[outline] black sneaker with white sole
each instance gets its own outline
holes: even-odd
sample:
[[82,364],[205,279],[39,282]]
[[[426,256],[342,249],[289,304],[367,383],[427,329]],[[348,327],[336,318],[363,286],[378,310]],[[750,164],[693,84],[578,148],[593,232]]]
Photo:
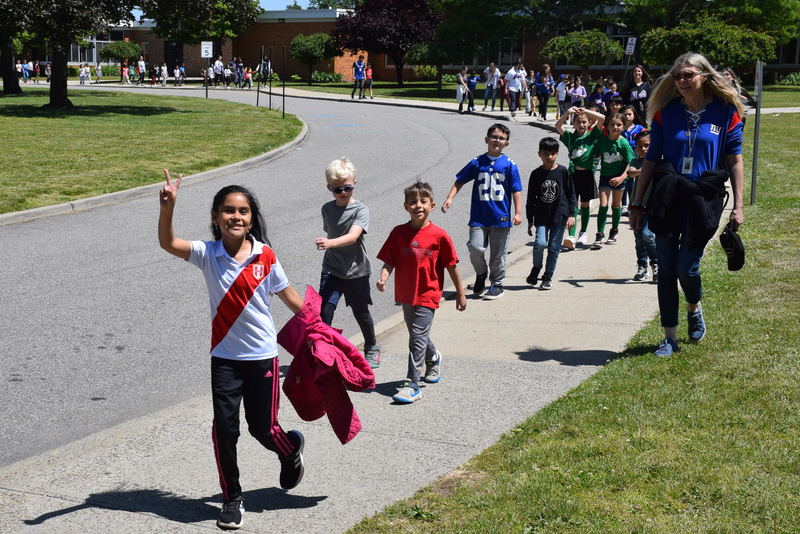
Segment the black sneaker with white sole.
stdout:
[[304,437],[298,430],[291,430],[285,434],[296,446],[295,452],[289,455],[281,458],[280,487],[286,490],[292,489],[298,485],[302,479],[304,474],[304,466],[302,453],[304,446]]
[[604,233],[600,232],[596,233],[596,238],[594,242],[592,243],[591,248],[597,250],[601,249],[604,241],[605,237]]
[[217,521],[217,526],[222,529],[233,530],[241,528],[243,521],[243,515],[245,511],[242,498],[238,497],[223,504],[222,508]]
[[486,288],[486,283],[487,273],[482,275],[476,275],[476,279],[474,283],[471,288],[475,296],[479,296],[483,293]]
[[606,244],[612,245],[617,243],[618,234],[618,230],[612,228],[606,241]]

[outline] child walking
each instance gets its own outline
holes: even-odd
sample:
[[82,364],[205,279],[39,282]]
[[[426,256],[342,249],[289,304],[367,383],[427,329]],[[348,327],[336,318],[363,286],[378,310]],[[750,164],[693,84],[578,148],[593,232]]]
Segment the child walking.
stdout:
[[[592,149],[602,135],[602,128],[597,127],[598,123],[604,119],[603,114],[580,107],[571,107],[558,120],[555,125],[556,130],[560,137],[560,141],[566,146],[570,160],[570,171],[573,183],[573,188],[580,203],[580,231],[576,243],[575,236],[577,225],[573,225],[564,241],[564,246],[568,249],[574,249],[576,244],[586,246],[588,242],[587,232],[590,219],[590,201],[596,197],[596,186],[594,177]],[[563,126],[571,116],[573,131],[566,131]],[[574,210],[572,216],[577,214]]]
[[368,307],[372,304],[369,279],[371,270],[364,243],[364,238],[369,228],[369,209],[352,195],[356,184],[356,171],[353,165],[345,156],[330,163],[325,172],[328,190],[333,194],[334,200],[325,203],[321,210],[326,237],[315,239],[316,249],[324,251],[319,291],[323,304],[320,316],[326,324],[331,325],[340,298],[344,296],[346,305],[350,307],[363,335],[365,357],[371,368],[377,368],[380,363],[380,348],[377,344],[373,320]]
[[[648,271],[648,259],[652,273],[652,280],[657,283],[658,275],[658,260],[654,233],[649,229],[646,215],[642,206],[631,206],[630,209],[641,211],[641,228],[633,231],[634,235],[637,260],[637,271],[633,278],[634,281],[645,281],[649,278]],[[637,134],[635,140],[636,144],[635,151],[636,157],[630,163],[628,174],[634,184],[631,194],[631,198],[635,198],[637,180],[640,173],[641,167],[650,144],[650,134],[646,129]]]
[[526,280],[530,285],[535,286],[543,266],[544,250],[548,250],[546,266],[539,290],[551,290],[552,280],[561,247],[564,229],[574,227],[575,221],[573,213],[576,207],[576,199],[571,178],[566,167],[557,163],[559,144],[558,140],[552,137],[546,137],[540,141],[538,154],[543,164],[532,172],[529,179],[526,212],[528,223],[528,235],[535,236],[533,248],[533,266]]
[[[456,265],[458,261],[456,250],[447,232],[430,221],[429,216],[435,205],[431,186],[425,182],[418,181],[404,190],[404,207],[410,216],[410,222],[394,227],[377,257],[384,262],[376,287],[381,292],[385,291],[387,281],[392,272],[396,270],[395,287],[395,301],[402,304],[404,317],[409,333],[409,358],[407,379],[392,399],[396,402],[406,404],[413,403],[421,397],[420,380],[430,383],[440,382],[442,356],[430,339],[430,332],[435,311],[439,307],[444,283],[444,270],[447,270],[456,290],[456,307],[460,312],[466,309],[467,302]],[[422,372],[423,361],[425,365],[424,376]]]
[[[489,127],[485,139],[488,149],[486,153],[472,159],[458,174],[441,208],[443,213],[447,212],[455,196],[466,183],[473,181],[469,226],[469,240],[467,244],[471,262],[476,274],[476,279],[472,289],[475,296],[480,296],[486,287],[487,274],[491,284],[484,298],[490,300],[502,297],[507,260],[508,242],[511,227],[519,225],[522,219],[522,185],[517,165],[501,151],[509,144],[510,130],[505,125],[497,123]],[[490,249],[488,266],[485,257],[485,250]],[[511,213],[512,198],[514,207],[513,217]]]
[[270,311],[271,294],[275,294],[296,314],[304,303],[289,281],[267,241],[263,219],[255,196],[244,187],[233,185],[221,189],[214,197],[210,213],[213,241],[188,241],[174,236],[172,221],[182,174],[172,183],[169,172],[165,168],[166,185],[160,190],[159,243],[164,250],[202,269],[208,291],[212,317],[211,340],[211,385],[214,417],[211,433],[224,502],[216,524],[222,529],[241,528],[244,509],[236,449],[239,433],[239,407],[243,400],[249,432],[265,447],[278,455],[281,464],[280,484],[283,489],[293,489],[302,479],[304,472],[303,455],[304,437],[297,429],[285,433],[278,422],[279,378],[280,374],[275,326]]
[[612,226],[605,244],[613,244],[617,242],[619,223],[621,216],[621,201],[630,162],[635,156],[628,141],[622,136],[624,124],[622,115],[618,113],[608,114],[605,124],[607,135],[600,138],[592,150],[592,156],[601,158],[601,168],[599,184],[599,193],[600,205],[597,218],[597,233],[592,248],[596,250],[602,247],[605,237],[604,232],[608,214],[609,200],[611,200],[612,216]]

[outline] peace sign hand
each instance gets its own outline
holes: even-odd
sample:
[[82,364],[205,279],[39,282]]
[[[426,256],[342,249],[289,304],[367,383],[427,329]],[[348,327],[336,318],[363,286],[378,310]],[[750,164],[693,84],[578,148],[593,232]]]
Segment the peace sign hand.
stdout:
[[174,183],[171,181],[171,177],[168,169],[164,168],[163,172],[167,183],[160,189],[159,199],[161,206],[174,206],[177,199],[177,193],[183,178],[182,174],[178,174],[177,179]]

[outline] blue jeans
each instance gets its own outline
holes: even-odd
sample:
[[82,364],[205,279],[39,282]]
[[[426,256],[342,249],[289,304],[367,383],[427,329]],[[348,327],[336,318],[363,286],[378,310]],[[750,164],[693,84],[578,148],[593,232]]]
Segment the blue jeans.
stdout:
[[690,304],[695,304],[702,299],[702,288],[700,268],[700,261],[703,255],[703,249],[688,249],[687,244],[686,222],[680,233],[669,236],[662,236],[656,235],[655,239],[659,269],[659,275],[657,285],[658,300],[662,327],[667,328],[678,326],[678,281],[683,290],[686,301]]
[[655,240],[655,236],[649,228],[646,215],[642,215],[642,225],[640,230],[634,230],[635,247],[637,258],[637,265],[647,267],[649,259],[650,265],[658,264],[657,254]]
[[496,97],[496,87],[491,86],[487,85],[485,89],[484,102],[484,106],[487,106],[489,97],[491,94],[492,104],[491,108],[495,108]]
[[544,248],[548,250],[546,266],[545,267],[544,277],[551,280],[555,269],[561,248],[565,225],[562,223],[556,223],[551,226],[547,226],[543,225],[535,227],[535,239],[533,247],[533,267],[541,269],[543,264]]

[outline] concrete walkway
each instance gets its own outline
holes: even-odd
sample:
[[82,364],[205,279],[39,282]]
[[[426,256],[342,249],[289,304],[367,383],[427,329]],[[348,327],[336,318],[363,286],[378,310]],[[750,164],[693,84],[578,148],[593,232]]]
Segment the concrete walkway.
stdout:
[[[377,326],[384,362],[376,372],[378,387],[368,393],[351,394],[365,428],[349,445],[340,446],[325,419],[310,423],[301,421],[284,398],[280,417],[284,428],[299,428],[306,436],[306,477],[300,486],[288,493],[278,489],[278,462],[243,430],[239,453],[246,509],[244,532],[317,533],[340,532],[450,471],[495,442],[504,433],[587,378],[624,347],[628,340],[657,310],[655,284],[629,281],[636,270],[633,237],[623,223],[618,244],[597,251],[580,249],[560,255],[553,291],[537,291],[524,282],[531,265],[529,245],[510,253],[505,298],[493,301],[469,299],[467,311],[458,313],[452,300],[444,301],[435,319],[432,337],[444,356],[442,382],[424,387],[423,398],[411,406],[396,406],[390,398],[405,375],[407,336],[400,312]],[[103,431],[0,470],[0,510],[5,518],[0,532],[195,532],[214,529],[220,498],[210,436],[211,397],[206,395]],[[449,108],[451,103],[419,103]]]

